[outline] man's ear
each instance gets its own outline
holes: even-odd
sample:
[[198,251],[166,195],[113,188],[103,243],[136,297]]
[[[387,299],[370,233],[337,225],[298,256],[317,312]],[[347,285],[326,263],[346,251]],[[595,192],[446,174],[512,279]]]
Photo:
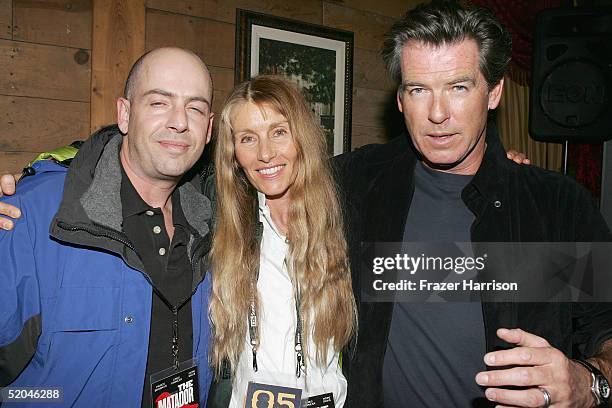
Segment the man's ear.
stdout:
[[128,133],[130,110],[130,101],[125,98],[121,97],[117,99],[117,123],[120,129],[123,134],[127,134]]
[[208,144],[210,142],[212,134],[213,129],[214,117],[214,113],[211,112],[210,114],[208,127],[206,139],[206,144]]
[[396,95],[396,99],[399,111],[403,113],[402,99],[401,92],[402,92],[401,87],[397,90]]
[[504,79],[503,77],[489,92],[488,97],[488,108],[489,110],[496,109],[500,102],[503,89]]

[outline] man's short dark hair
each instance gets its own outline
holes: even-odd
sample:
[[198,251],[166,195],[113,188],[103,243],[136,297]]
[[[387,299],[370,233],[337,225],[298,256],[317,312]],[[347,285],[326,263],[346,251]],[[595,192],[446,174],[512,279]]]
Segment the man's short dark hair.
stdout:
[[202,63],[205,73],[209,80],[211,92],[210,99],[210,103],[212,103],[212,96],[213,98],[212,90],[214,87],[212,76],[206,65],[196,53],[188,49],[176,47],[161,47],[149,51],[140,56],[132,66],[129,72],[125,83],[123,97],[129,100],[133,97],[134,92],[139,79],[141,70],[144,62],[149,55],[165,48],[174,49],[190,54]]
[[474,6],[463,6],[454,1],[434,1],[422,4],[407,12],[400,20],[395,23],[385,37],[382,53],[388,71],[392,78],[401,83],[401,56],[404,45],[411,40],[434,46],[459,43],[465,39],[473,39],[477,44],[479,48],[480,69],[490,89],[501,80],[507,69],[511,54],[511,36],[505,28],[488,9]]
[[124,98],[130,100],[135,89],[136,84],[140,73],[140,70],[146,57],[152,52],[148,51],[138,58],[131,68],[128,75],[124,88]]

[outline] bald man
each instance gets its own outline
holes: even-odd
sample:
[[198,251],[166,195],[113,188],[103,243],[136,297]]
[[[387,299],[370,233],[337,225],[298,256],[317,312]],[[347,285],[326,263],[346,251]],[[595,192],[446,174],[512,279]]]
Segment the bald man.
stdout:
[[[175,48],[160,48],[147,53],[134,64],[126,83],[124,96],[117,100],[117,125],[102,129],[84,143],[70,168],[48,160],[34,164],[35,175],[24,179],[17,194],[7,200],[21,208],[22,216],[15,224],[13,233],[0,232],[0,282],[0,387],[5,386],[3,400],[28,404],[23,398],[39,401],[42,394],[50,406],[93,407],[179,406],[183,404],[204,404],[212,377],[206,362],[210,327],[206,314],[210,282],[203,259],[210,246],[211,203],[200,191],[199,179],[187,176],[209,142],[212,128],[212,81],[206,65],[192,52]],[[36,394],[25,389],[34,386]]]

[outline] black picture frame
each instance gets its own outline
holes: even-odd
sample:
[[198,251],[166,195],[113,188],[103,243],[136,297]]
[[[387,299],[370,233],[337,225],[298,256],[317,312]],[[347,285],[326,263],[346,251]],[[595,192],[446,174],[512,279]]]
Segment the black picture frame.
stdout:
[[352,88],[354,36],[351,32],[268,15],[237,8],[236,37],[235,82],[239,83],[253,76],[261,73],[282,75],[294,80],[305,95],[314,113],[321,121],[321,125],[326,135],[330,156],[350,151],[351,147]]

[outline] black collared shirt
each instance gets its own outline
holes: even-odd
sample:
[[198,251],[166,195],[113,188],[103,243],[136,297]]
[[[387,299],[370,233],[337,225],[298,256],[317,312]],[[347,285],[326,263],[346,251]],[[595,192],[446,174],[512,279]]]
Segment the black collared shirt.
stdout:
[[[151,408],[150,387],[150,375],[173,366],[173,357],[171,353],[173,313],[160,297],[159,293],[173,306],[178,306],[192,294],[192,269],[187,252],[190,227],[182,210],[177,186],[172,196],[172,214],[175,231],[171,243],[167,233],[161,208],[152,208],[140,197],[122,168],[121,196],[123,220],[123,230],[135,248],[144,265],[145,272],[150,278],[154,285],[148,355],[142,404],[143,408]],[[190,299],[178,310],[179,360],[183,361],[193,358],[193,328]]]

